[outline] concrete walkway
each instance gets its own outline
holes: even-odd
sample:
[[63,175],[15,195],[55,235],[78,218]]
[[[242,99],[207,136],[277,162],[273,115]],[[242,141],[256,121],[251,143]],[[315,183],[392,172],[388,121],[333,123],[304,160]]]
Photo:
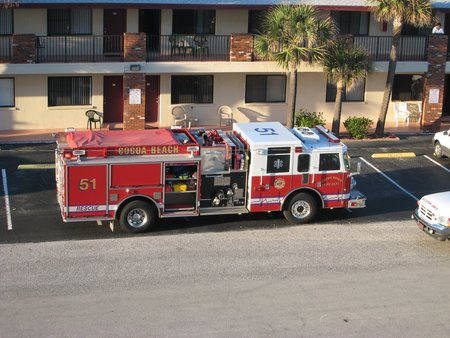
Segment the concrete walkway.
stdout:
[[[23,143],[51,143],[56,141],[56,136],[58,133],[63,134],[65,130],[61,129],[40,129],[36,130],[16,130],[0,131],[0,144]],[[385,127],[385,132],[396,135],[407,134],[417,134],[421,133],[420,126],[416,123],[410,123],[409,126],[403,125],[396,126],[392,123],[388,122]],[[219,126],[197,126],[209,129],[212,128],[216,128]],[[341,133],[346,133],[346,130],[341,130]],[[327,129],[332,127],[327,125]]]

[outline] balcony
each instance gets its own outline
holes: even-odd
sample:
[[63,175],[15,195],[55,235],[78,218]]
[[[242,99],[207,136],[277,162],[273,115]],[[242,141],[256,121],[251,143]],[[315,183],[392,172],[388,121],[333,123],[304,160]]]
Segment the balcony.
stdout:
[[77,35],[73,36],[37,36],[37,63],[61,62],[65,63],[70,62],[114,62],[123,61],[124,41],[122,35],[97,36],[83,35]]
[[12,60],[12,36],[0,36],[0,62],[5,62],[3,63],[11,62]]
[[149,35],[147,38],[147,61],[228,61],[230,57],[230,35]]
[[[129,50],[140,51],[140,55],[136,55],[132,57],[149,62],[178,61],[233,61],[231,55],[243,55],[248,53],[255,62],[261,59],[252,52],[251,42],[248,50],[243,50],[248,43],[239,43],[235,46],[231,46],[232,39],[230,35],[148,35],[145,43],[143,36],[139,37],[140,40],[126,40],[126,35],[118,35],[95,36],[89,35],[50,36],[42,36],[32,37],[30,54],[36,55],[36,63],[98,62],[122,62],[129,58],[126,55]],[[428,36],[401,36],[398,51],[398,61],[423,61],[427,59]],[[366,48],[374,61],[388,61],[392,37],[386,36],[352,36],[353,44]],[[0,63],[19,62],[13,60],[13,36],[0,36]],[[33,45],[36,39],[36,46]]]
[[[426,61],[427,57],[428,36],[400,36],[399,47],[397,53],[397,61]],[[369,53],[373,61],[385,61],[389,60],[390,50],[392,41],[392,37],[386,36],[353,36],[353,41],[354,45],[364,47]]]

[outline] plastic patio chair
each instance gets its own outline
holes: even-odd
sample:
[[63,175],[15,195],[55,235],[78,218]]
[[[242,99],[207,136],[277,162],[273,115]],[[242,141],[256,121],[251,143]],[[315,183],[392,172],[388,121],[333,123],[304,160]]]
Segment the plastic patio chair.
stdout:
[[223,123],[226,126],[232,126],[233,122],[233,115],[232,110],[229,106],[223,105],[224,106],[220,106],[218,110],[219,118],[219,124],[221,128],[222,126]]
[[87,110],[85,114],[86,115],[88,119],[87,124],[87,129],[92,129],[92,125],[94,125],[94,128],[97,128],[97,124],[98,122],[101,129],[102,125],[102,119],[103,115],[102,113],[95,110]]

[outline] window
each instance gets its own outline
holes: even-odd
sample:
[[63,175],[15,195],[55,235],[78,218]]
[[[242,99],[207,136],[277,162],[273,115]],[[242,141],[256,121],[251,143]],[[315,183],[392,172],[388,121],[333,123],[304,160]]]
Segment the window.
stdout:
[[47,27],[49,36],[60,35],[92,35],[92,10],[85,8],[78,8],[76,9],[48,9],[47,14]]
[[337,11],[332,11],[331,14],[332,17],[335,21],[339,30],[340,34],[368,35],[369,31],[369,20],[370,12]]
[[0,78],[0,107],[13,107],[15,104],[14,81],[14,78]]
[[3,35],[12,35],[13,33],[13,11],[12,9],[0,8],[0,36]]
[[215,10],[173,10],[172,26],[172,30],[173,34],[215,34]]
[[92,80],[91,77],[48,77],[48,106],[60,106],[83,105],[91,105]]
[[325,154],[320,154],[319,165],[319,171],[323,171],[340,170],[341,165],[340,167],[339,153],[329,153]]
[[399,100],[403,101],[414,100],[422,100],[423,94],[423,86],[424,80],[423,75],[417,74],[398,74],[400,75],[395,75],[394,80],[392,94],[392,100]]
[[285,102],[286,82],[286,75],[248,75],[246,79],[246,86],[245,101],[246,103],[259,102]]
[[263,28],[263,20],[267,12],[267,10],[249,10],[248,15],[248,33],[255,34],[260,34],[264,31]]
[[408,36],[422,36],[431,35],[432,29],[432,27],[416,27],[407,23],[404,23],[403,27],[402,25],[402,30],[401,35]]
[[300,172],[309,172],[310,162],[310,155],[308,154],[301,154],[298,156],[298,160],[297,171]]
[[190,76],[172,76],[171,87],[171,104],[190,103],[213,103],[213,75]]
[[[361,79],[352,89],[348,90],[345,86],[343,91],[342,100],[344,102],[353,102],[364,101],[365,91],[365,79]],[[329,79],[328,79],[327,83],[326,94],[326,102],[334,102],[336,98],[336,84]]]
[[267,165],[267,173],[272,173],[289,172],[290,168],[290,147],[281,147],[277,148],[268,148]]

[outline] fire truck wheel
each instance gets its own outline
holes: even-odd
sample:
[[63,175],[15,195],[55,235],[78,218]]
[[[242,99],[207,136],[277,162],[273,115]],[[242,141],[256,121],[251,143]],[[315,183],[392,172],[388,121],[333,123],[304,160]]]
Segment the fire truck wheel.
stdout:
[[120,224],[122,228],[130,232],[134,233],[138,233],[143,232],[148,230],[155,221],[156,215],[155,208],[147,202],[137,200],[129,203],[124,207],[120,215]]
[[441,144],[437,141],[434,146],[434,155],[439,158],[442,158],[443,156]]
[[288,208],[282,212],[286,219],[290,222],[296,224],[307,223],[315,217],[318,208],[317,203],[313,196],[309,194],[305,193],[299,193],[293,197],[289,203]]

